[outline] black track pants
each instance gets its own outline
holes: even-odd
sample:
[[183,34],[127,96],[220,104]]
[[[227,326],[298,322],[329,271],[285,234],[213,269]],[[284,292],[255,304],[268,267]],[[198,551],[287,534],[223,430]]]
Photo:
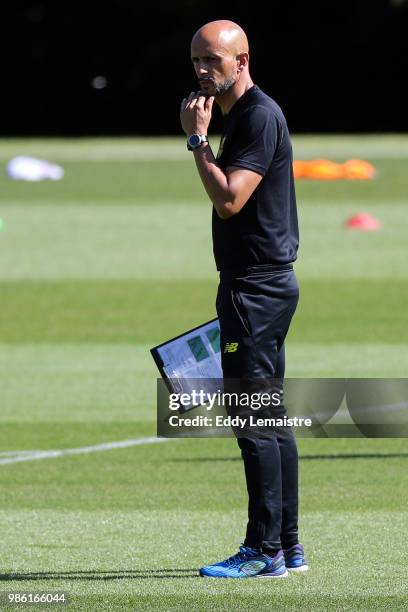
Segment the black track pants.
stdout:
[[[270,379],[283,379],[285,366],[284,341],[298,301],[298,286],[292,266],[257,266],[233,273],[221,272],[216,304],[221,332],[222,365],[226,388],[230,381],[233,385],[239,380],[240,389],[265,390],[265,384],[273,384]],[[298,542],[298,461],[296,443],[291,429],[287,427],[276,427],[267,432],[261,431],[255,435],[239,434],[238,441],[244,463],[249,500],[247,532],[244,545],[268,549],[287,548]],[[272,416],[281,417],[286,413],[282,404]]]

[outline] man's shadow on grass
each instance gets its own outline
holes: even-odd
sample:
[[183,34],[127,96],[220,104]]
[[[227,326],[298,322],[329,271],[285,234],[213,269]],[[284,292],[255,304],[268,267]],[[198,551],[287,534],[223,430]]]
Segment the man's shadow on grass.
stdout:
[[[320,454],[299,456],[299,461],[310,460],[325,460],[370,459],[377,459],[408,458],[408,453],[338,453],[334,454]],[[241,457],[237,455],[238,456],[224,457],[202,457],[174,458],[166,459],[166,462],[216,462],[241,461]]]
[[97,580],[102,581],[114,580],[147,579],[179,578],[183,579],[188,578],[194,578],[199,576],[198,569],[184,568],[166,568],[162,569],[130,570],[108,571],[91,570],[65,571],[23,572],[13,572],[0,574],[0,582],[17,581],[58,580],[84,580],[93,581]]

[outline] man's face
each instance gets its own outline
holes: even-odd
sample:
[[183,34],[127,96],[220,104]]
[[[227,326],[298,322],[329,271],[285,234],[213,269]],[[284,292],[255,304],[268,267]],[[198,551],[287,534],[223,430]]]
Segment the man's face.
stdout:
[[193,39],[191,47],[191,57],[201,90],[206,96],[217,96],[225,93],[236,83],[236,75],[237,59],[224,48],[219,45],[210,44],[209,42],[200,38]]

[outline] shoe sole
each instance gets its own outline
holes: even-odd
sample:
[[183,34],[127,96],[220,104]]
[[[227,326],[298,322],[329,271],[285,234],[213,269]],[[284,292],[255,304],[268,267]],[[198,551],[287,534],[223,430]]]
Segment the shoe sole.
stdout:
[[279,575],[267,574],[259,574],[252,576],[243,576],[239,577],[225,576],[209,576],[205,574],[199,574],[199,576],[203,578],[216,579],[235,579],[242,580],[248,578],[267,578],[272,579],[285,578],[289,576],[288,570],[284,573]]
[[309,566],[307,565],[301,565],[303,566],[292,568],[287,568],[289,572],[294,573],[300,573],[305,572],[309,570]]
[[260,574],[253,576],[256,578],[265,578],[274,579],[285,578],[289,576],[288,570],[283,573],[281,574]]

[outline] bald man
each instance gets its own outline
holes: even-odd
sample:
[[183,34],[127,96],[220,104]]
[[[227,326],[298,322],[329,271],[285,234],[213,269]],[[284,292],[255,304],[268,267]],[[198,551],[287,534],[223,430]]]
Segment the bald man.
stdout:
[[[199,91],[191,94],[181,102],[180,117],[182,127],[187,136],[187,148],[192,151],[200,178],[213,205],[213,249],[220,280],[216,304],[220,325],[224,390],[238,380],[240,389],[278,388],[281,395],[284,372],[284,341],[298,301],[298,288],[292,262],[297,258],[298,240],[297,214],[292,165],[291,143],[285,119],[279,106],[252,81],[249,70],[249,50],[247,37],[240,26],[230,21],[222,20],[206,24],[194,34],[191,44],[191,57],[199,84]],[[278,427],[271,429],[235,431],[244,463],[249,500],[246,538],[238,553],[220,562],[201,568],[201,576],[238,578],[249,577],[285,578],[289,571],[303,571],[308,569],[298,537],[298,477],[296,444],[291,428]],[[214,99],[224,115],[224,126],[217,156],[213,154],[208,137]],[[269,409],[269,416],[281,417],[286,411],[283,405]],[[232,415],[239,407],[227,408]]]

